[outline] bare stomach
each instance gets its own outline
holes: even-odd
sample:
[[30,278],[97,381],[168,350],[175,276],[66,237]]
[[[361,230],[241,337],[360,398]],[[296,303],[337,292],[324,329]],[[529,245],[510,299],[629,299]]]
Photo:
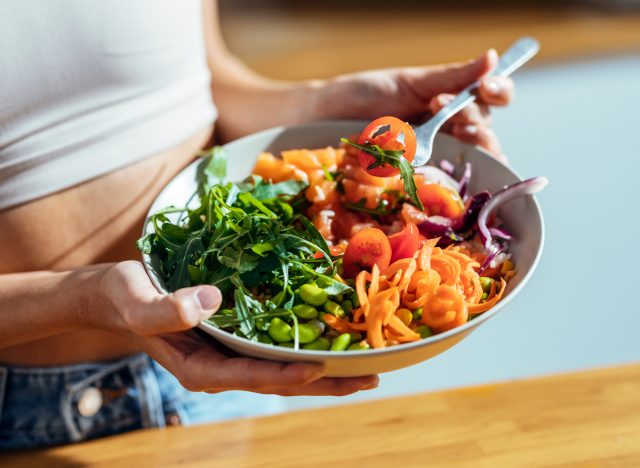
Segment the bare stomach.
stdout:
[[[106,263],[140,258],[134,243],[140,234],[145,216],[153,200],[166,183],[193,159],[196,152],[205,146],[211,136],[212,128],[205,128],[177,147],[66,190],[5,211],[0,212],[0,274],[6,273],[45,270],[65,270],[98,263]],[[116,359],[140,351],[122,336],[99,330],[85,330],[48,338],[0,350],[0,362],[13,365],[44,366]]]

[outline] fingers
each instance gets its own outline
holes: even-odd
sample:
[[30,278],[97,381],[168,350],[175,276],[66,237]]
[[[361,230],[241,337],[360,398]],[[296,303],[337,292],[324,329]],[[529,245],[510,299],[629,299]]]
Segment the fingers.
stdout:
[[306,385],[298,387],[274,389],[273,393],[285,396],[346,396],[361,391],[377,388],[379,381],[378,375],[344,378],[323,378]]
[[348,378],[323,378],[325,374],[324,365],[317,363],[282,363],[242,357],[227,357],[213,347],[206,336],[191,331],[143,339],[145,350],[178,378],[181,384],[190,391],[201,391],[212,393],[230,390],[241,390],[266,394],[293,395],[346,395],[362,390],[375,388],[378,384],[378,376],[371,376]]
[[243,390],[264,393],[278,393],[273,390],[302,387],[317,380],[324,376],[324,368],[323,364],[307,363],[286,363],[267,361],[243,357],[226,358],[213,368],[209,366],[203,370],[202,378],[210,383],[201,386],[201,390],[211,391],[236,390]]
[[506,158],[502,153],[499,141],[492,129],[485,126],[470,124],[460,124],[456,123],[451,126],[451,134],[455,137],[467,143],[479,146],[485,149],[502,162],[506,162]]
[[475,81],[479,80],[483,76],[496,66],[498,60],[498,56],[495,49],[490,49],[471,61],[460,63],[449,64],[432,67],[414,69],[410,76],[405,77],[411,81],[412,88],[422,96],[431,97],[441,93],[456,93]]
[[111,296],[113,301],[120,313],[125,327],[130,331],[139,336],[149,336],[185,330],[195,327],[199,322],[211,316],[219,307],[222,300],[220,291],[212,286],[200,286],[181,289],[169,295],[162,295],[154,288],[142,266],[139,262],[124,262],[115,266],[111,286]]
[[508,105],[513,100],[514,94],[514,83],[510,78],[506,77],[493,76],[491,77],[485,77],[480,80],[480,85],[478,91],[480,100],[486,105],[503,106]]
[[[472,124],[484,126],[489,126],[491,123],[490,113],[488,107],[475,102],[468,105],[448,120],[449,123]],[[455,96],[447,93],[443,93],[431,100],[429,104],[429,110],[434,114],[452,101]]]

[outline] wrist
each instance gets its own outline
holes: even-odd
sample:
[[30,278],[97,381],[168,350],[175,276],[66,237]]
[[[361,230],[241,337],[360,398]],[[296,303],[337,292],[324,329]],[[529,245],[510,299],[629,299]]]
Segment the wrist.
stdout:
[[74,288],[78,291],[77,298],[75,318],[80,328],[93,328],[114,331],[118,331],[118,315],[111,298],[111,292],[107,282],[114,264],[97,265],[73,271],[68,279]]

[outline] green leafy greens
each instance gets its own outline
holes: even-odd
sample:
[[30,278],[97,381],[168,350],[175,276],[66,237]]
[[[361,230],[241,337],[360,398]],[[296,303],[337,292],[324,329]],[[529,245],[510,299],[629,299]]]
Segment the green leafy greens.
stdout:
[[238,184],[221,182],[226,174],[224,153],[218,148],[208,153],[198,167],[198,191],[190,198],[199,197],[198,207],[181,209],[170,207],[152,215],[148,221],[154,225],[154,231],[137,241],[138,249],[153,256],[166,286],[170,291],[199,284],[210,284],[218,287],[223,295],[226,312],[213,315],[208,322],[251,340],[258,340],[259,322],[278,316],[291,316],[291,308],[294,302],[294,291],[303,284],[313,281],[331,296],[353,291],[349,286],[336,279],[336,258],[332,256],[325,240],[312,223],[300,213],[305,200],[301,193],[307,184],[299,181],[288,181],[275,184],[268,183],[256,176]]
[[361,145],[353,142],[345,138],[341,138],[340,141],[350,145],[374,157],[375,161],[366,169],[370,170],[383,165],[389,165],[400,170],[400,175],[404,184],[404,189],[407,195],[414,205],[421,210],[425,209],[417,194],[417,188],[413,177],[414,173],[413,167],[409,161],[403,157],[404,150],[386,150],[377,145],[367,144]]

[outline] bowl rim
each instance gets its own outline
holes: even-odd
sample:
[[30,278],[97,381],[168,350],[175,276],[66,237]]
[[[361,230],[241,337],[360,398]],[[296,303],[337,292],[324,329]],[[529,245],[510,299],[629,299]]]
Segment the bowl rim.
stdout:
[[[517,286],[512,290],[492,308],[464,324],[447,331],[413,342],[377,349],[338,351],[297,349],[272,345],[246,339],[220,329],[213,325],[203,321],[197,326],[224,344],[227,340],[236,342],[241,345],[267,351],[270,357],[280,357],[287,358],[305,356],[318,358],[347,359],[359,356],[377,356],[405,352],[424,346],[441,342],[459,334],[470,331],[487,321],[508,304],[528,282],[535,271],[540,261],[545,241],[545,222],[540,205],[535,195],[527,195],[533,201],[535,212],[540,222],[540,243],[530,268],[525,274]],[[327,126],[331,127],[342,124],[347,124],[351,125],[356,123],[366,125],[367,121],[357,119],[353,120],[337,119],[339,120],[326,120],[294,126],[277,126],[247,135],[222,145],[224,147],[240,145],[247,140],[273,133],[277,134],[288,129],[316,128],[320,126]],[[162,196],[176,178],[196,164],[200,162],[202,158],[197,158],[175,175],[156,196],[145,218],[142,232],[143,236],[149,233],[148,226],[156,200]],[[477,146],[469,145],[446,134],[438,133],[437,138],[454,141],[458,144],[471,147],[485,156],[492,158],[520,181],[524,180],[519,174],[501,161],[494,158],[489,152]],[[169,294],[156,279],[150,270],[150,255],[142,252],[143,266],[153,285],[160,293],[165,295]]]

